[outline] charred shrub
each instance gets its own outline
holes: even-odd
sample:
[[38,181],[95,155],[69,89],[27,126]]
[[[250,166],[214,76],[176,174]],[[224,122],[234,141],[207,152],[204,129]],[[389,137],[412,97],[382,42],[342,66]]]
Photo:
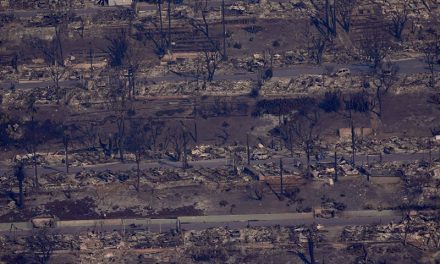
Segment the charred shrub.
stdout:
[[319,104],[319,108],[320,108],[326,112],[336,112],[340,109],[341,105],[341,97],[340,99],[341,93],[338,91],[334,92],[326,92],[323,99],[322,100]]

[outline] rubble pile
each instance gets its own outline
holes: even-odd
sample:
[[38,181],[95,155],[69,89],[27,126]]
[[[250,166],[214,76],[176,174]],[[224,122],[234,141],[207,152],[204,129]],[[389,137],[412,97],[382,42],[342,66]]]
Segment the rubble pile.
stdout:
[[233,173],[231,173],[231,168],[229,167],[223,167],[221,168],[215,168],[217,169],[209,168],[205,168],[195,169],[192,171],[190,173],[194,180],[204,181],[215,182],[235,182],[245,180],[245,178],[238,177]]
[[133,10],[129,8],[119,8],[117,9],[105,10],[100,10],[96,13],[92,15],[91,19],[92,23],[96,25],[103,24],[107,24],[112,23],[116,24],[121,22],[122,21],[127,21],[134,18],[134,10]]
[[[92,250],[130,248],[135,249],[175,247],[183,245],[182,237],[175,232],[170,232],[158,233],[140,230],[130,230],[125,233],[117,232],[97,232],[93,231],[89,232],[82,232],[77,235],[67,234],[57,234],[49,235],[54,250],[67,250],[89,252]],[[0,237],[0,245],[14,244],[17,247],[26,248],[29,242],[29,238],[15,237],[4,235]]]
[[344,159],[342,159],[338,164],[338,172],[344,173],[342,174],[345,176],[355,176],[359,175],[359,171],[355,168],[348,162]]
[[244,229],[213,228],[200,231],[191,231],[186,233],[184,238],[186,246],[195,246],[199,247],[208,245],[213,246],[225,245],[235,243],[260,243],[264,242],[279,243],[286,243],[292,241],[292,235],[296,232],[293,228],[276,226],[278,227],[252,227]]
[[11,179],[11,178],[8,173],[4,173],[3,175],[0,175],[0,182],[1,190],[7,190],[12,188],[17,185],[15,179]]
[[[232,245],[245,243],[254,245],[260,243],[288,245],[303,243],[307,243],[307,234],[309,229],[304,226],[269,226],[265,227],[251,227],[240,229],[232,229],[220,227],[207,229],[200,231],[189,231],[184,234],[184,244],[188,247],[199,247],[208,246],[212,247]],[[313,228],[313,234],[315,241],[323,241],[324,239],[323,233],[318,228]]]
[[190,93],[195,91],[198,85],[194,82],[181,82],[167,83],[161,82],[159,83],[155,83],[146,85],[141,87],[141,91],[140,95],[145,96],[149,96],[172,95],[177,95],[175,94],[184,95],[190,94]]
[[[48,236],[50,242],[49,243],[53,246],[53,250],[80,250],[80,236],[76,235],[68,234],[53,234]],[[31,237],[23,237],[8,235],[2,235],[0,238],[0,244],[11,245],[15,245],[13,246],[24,249],[28,248],[28,243],[29,245]],[[9,246],[4,246],[6,247],[1,247],[6,249]],[[37,235],[32,235],[34,239]]]
[[77,152],[70,155],[69,156],[69,161],[72,167],[73,166],[80,166],[98,164],[106,163],[106,162],[110,161],[110,157],[103,155],[105,154],[101,151],[84,151],[79,153]]
[[[27,166],[33,166],[34,164],[34,158],[33,154],[27,154],[21,155],[17,154],[14,158],[14,161],[21,162],[22,162]],[[47,153],[42,153],[36,152],[35,158],[37,165],[48,165],[46,158]]]
[[89,249],[94,246],[96,249],[97,247],[106,249],[113,248],[118,248],[123,242],[123,238],[120,233],[116,232],[102,233],[98,234],[89,232],[86,236],[83,243],[81,245],[82,249],[86,248]]
[[[373,154],[371,155],[382,153],[388,154],[393,153],[408,153],[427,152],[430,150],[434,152],[440,151],[440,144],[433,144],[433,139],[429,137],[420,137],[416,138],[412,137],[399,137],[395,136],[388,138],[384,139],[370,138],[363,138],[357,140],[356,149],[357,154]],[[346,152],[351,152],[351,142],[342,140],[337,143],[339,147]]]
[[175,83],[165,82],[155,83],[141,86],[141,95],[146,96],[154,96],[177,95],[194,95],[194,93],[198,93],[201,95],[237,95],[248,94],[252,87],[252,81],[245,80],[241,81],[216,81],[208,82],[204,83],[203,80],[196,80],[192,78],[188,78],[188,81],[184,82],[173,82]]
[[396,232],[396,226],[387,227],[381,226],[370,225],[368,226],[351,226],[345,227],[341,235],[341,240],[344,241],[382,241],[382,242],[386,241],[401,240],[401,234]]
[[191,161],[192,160],[204,160],[217,159],[226,158],[227,156],[227,152],[226,148],[214,146],[212,145],[198,145],[193,148],[192,148],[189,156]]
[[8,66],[1,66],[0,69],[0,81],[11,81],[16,79],[16,76],[15,71],[12,67]]
[[350,90],[355,90],[360,89],[361,83],[359,77],[352,76],[348,73],[347,75],[334,76],[324,75],[301,75],[294,78],[287,79],[287,78],[269,80],[265,82],[260,93],[266,95],[280,95],[309,93],[322,94],[327,91],[337,89],[346,92]]
[[110,183],[121,183],[127,181],[132,176],[135,172],[132,171],[115,173],[108,170],[101,172],[96,172],[92,170],[88,171],[83,171],[76,173],[75,178],[79,186],[103,185]]
[[422,249],[440,249],[440,235],[438,217],[438,212],[433,211],[419,213],[415,212],[407,217],[402,221],[398,223],[393,223],[385,225],[350,226],[345,227],[341,235],[341,241],[376,241],[380,242],[403,241]]
[[[360,89],[365,81],[359,77],[348,74],[302,75],[292,78],[276,78],[265,81],[260,91],[261,95],[269,96],[274,95],[287,95],[309,93],[322,94],[329,90],[339,89],[346,92],[350,90],[355,91]],[[202,77],[198,79],[189,76],[187,81],[171,82],[151,82],[140,78],[137,83],[140,96],[191,95],[195,93],[202,95],[244,95],[250,93],[255,84],[252,80],[229,81],[220,81],[204,82]],[[106,87],[108,77],[106,72],[98,72],[93,79],[77,85],[77,89],[69,89],[69,99],[71,103],[79,105],[84,102],[103,101],[106,97],[106,89],[94,89]],[[408,75],[392,87],[392,92],[398,94],[411,92],[417,89],[425,89],[427,85],[418,81],[419,76]],[[32,68],[26,69],[20,72],[20,79],[37,81],[50,81],[49,68],[43,66],[38,69]],[[56,100],[54,85],[50,85],[31,90],[36,94],[37,99],[41,104]],[[16,104],[24,100],[30,91],[21,91],[5,91],[4,100]],[[235,68],[244,68],[248,71],[257,71],[261,62],[253,57],[250,62],[235,62]],[[88,74],[82,70],[65,68],[66,73],[60,81],[77,79]],[[155,75],[165,74],[167,70],[156,67],[141,75],[150,76],[150,71]],[[273,66],[279,68],[284,65],[282,55],[277,54],[275,62],[279,61],[279,66]],[[298,60],[294,55],[286,55],[289,60]],[[374,82],[369,81],[370,86],[374,86]],[[190,67],[188,63],[184,63],[185,67]],[[221,72],[216,72],[216,75],[221,75]],[[230,64],[223,67],[232,67]],[[89,89],[79,89],[85,87]]]
[[344,211],[346,207],[345,203],[337,202],[335,199],[326,197],[321,197],[321,208],[323,209],[340,211]]
[[[272,162],[268,162],[268,163],[261,164],[257,164],[252,167],[258,172],[263,175],[270,176],[276,176],[280,175],[280,168],[279,163]],[[294,171],[292,171],[286,168],[283,168],[283,173],[288,174],[294,173]]]
[[[140,179],[141,185],[153,186],[157,189],[169,188],[178,185],[191,185],[195,182],[202,183],[215,183],[224,182],[233,183],[246,182],[250,180],[249,176],[241,175],[241,168],[233,172],[231,166],[226,165],[218,168],[190,168],[185,170],[181,168],[152,168],[141,170]],[[39,183],[42,189],[54,191],[59,189],[63,191],[81,189],[86,187],[118,184],[132,181],[137,178],[137,171],[133,169],[131,170],[114,172],[109,170],[101,171],[87,170],[83,170],[74,174],[67,174],[63,172],[59,172],[47,173],[39,176]],[[14,177],[12,182],[10,178],[5,174],[0,177],[0,182],[3,189],[13,189],[18,192],[17,183]],[[33,177],[25,177],[25,188],[31,188],[33,183]]]
[[137,249],[148,248],[157,248],[176,247],[182,245],[183,243],[182,237],[175,232],[156,233],[145,231],[137,231],[135,232],[133,231],[129,233],[128,232],[126,242],[130,244],[133,248]]
[[206,91],[203,92],[203,94],[222,95],[222,96],[227,95],[238,95],[249,94],[252,88],[253,84],[253,82],[249,80],[241,80],[239,81],[218,81],[211,83],[213,84],[208,84]]
[[259,9],[260,17],[267,18],[287,18],[296,17],[294,18],[304,17],[305,12],[303,12],[301,7],[305,8],[307,7],[306,2],[300,1],[288,1],[278,2],[268,1],[264,1],[262,5],[260,11]]
[[143,173],[144,178],[150,182],[155,183],[163,183],[165,182],[178,181],[188,177],[186,175],[187,173],[182,169],[166,169],[153,168],[149,169]]
[[[83,151],[79,152],[69,153],[69,165],[76,167],[90,165],[107,163],[115,160],[110,157],[106,156],[102,151]],[[37,152],[36,155],[38,165],[55,166],[60,166],[65,164],[65,153],[62,151],[58,152]],[[13,161],[21,161],[25,163],[25,165],[32,166],[34,161],[33,160],[33,154],[25,154],[21,155],[16,155]],[[134,155],[128,153],[125,155],[127,160],[134,161]]]

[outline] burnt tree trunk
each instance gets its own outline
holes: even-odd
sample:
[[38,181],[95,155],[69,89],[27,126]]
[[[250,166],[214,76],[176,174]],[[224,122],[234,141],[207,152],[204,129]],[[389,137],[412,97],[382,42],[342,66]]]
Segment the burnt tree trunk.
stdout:
[[162,0],[159,0],[157,1],[159,14],[160,24],[160,32],[162,38],[163,36],[163,24],[162,9]]
[[35,145],[32,147],[33,151],[33,157],[34,173],[34,185],[35,185],[34,187],[38,189],[39,188],[38,177],[37,161],[36,154],[36,147]]
[[24,199],[23,184],[23,180],[19,180],[18,182],[19,186],[19,200],[18,205],[20,209],[24,207]]
[[35,128],[34,117],[32,114],[31,118],[31,122],[32,138],[32,153],[33,157],[34,175],[34,187],[38,189],[39,188],[38,177],[37,161],[36,152],[36,145]]
[[63,137],[63,141],[65,156],[65,163],[66,173],[69,173],[69,163],[68,152],[68,148],[69,140],[68,135],[64,134]]
[[194,137],[196,144],[198,141],[198,134],[197,121],[195,121],[194,124]]
[[311,157],[310,159],[312,149],[309,140],[306,143],[306,151],[305,149],[306,155],[306,167],[307,165],[306,172],[306,177],[309,178],[311,177],[311,168],[310,170]]
[[60,26],[62,26],[58,24],[55,28],[55,35],[59,51],[59,57],[60,55],[59,59],[58,57],[60,65],[64,67],[64,54],[61,37],[61,30]]
[[140,190],[140,158],[139,154],[136,154],[136,158],[137,170],[137,176],[136,191],[139,192]]
[[23,187],[23,183],[25,178],[24,169],[24,165],[21,161],[20,163],[17,163],[14,168],[14,174],[16,177],[18,181],[19,189],[19,198],[17,206],[21,209],[22,207],[23,209],[24,202]]
[[168,20],[168,49],[171,54],[172,49],[171,34],[171,0],[168,0],[167,12]]
[[223,46],[223,60],[227,60],[226,45],[226,31],[225,14],[225,0],[222,0],[221,13],[222,11],[222,24]]
[[182,166],[183,164],[183,169],[187,169],[188,168],[187,151],[187,138],[186,131],[184,131],[183,134],[183,162]]
[[350,120],[351,136],[351,143],[352,153],[352,159],[351,161],[353,166],[355,166],[355,159],[356,145],[355,139],[356,141],[355,134],[355,130],[353,118],[352,113],[350,110],[349,116]]
[[93,71],[93,49],[91,48],[89,48],[89,56],[90,70],[92,74]]
[[69,166],[68,151],[68,147],[66,143],[65,148],[65,161],[66,173],[69,173]]
[[310,258],[310,263],[312,264],[316,264],[315,260],[314,251],[314,245],[313,236],[311,231],[309,231],[307,238],[308,245],[308,249]]

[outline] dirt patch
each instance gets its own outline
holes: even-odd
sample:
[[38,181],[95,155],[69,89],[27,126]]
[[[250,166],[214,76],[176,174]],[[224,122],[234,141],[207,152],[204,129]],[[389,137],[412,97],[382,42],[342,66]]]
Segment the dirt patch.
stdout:
[[0,216],[0,222],[6,223],[19,222],[23,222],[27,221],[33,217],[34,217],[40,214],[39,212],[30,208],[28,209],[24,209],[22,210],[9,212],[5,214]]
[[152,218],[175,218],[181,216],[196,216],[203,215],[203,210],[197,209],[193,206],[185,206],[181,207],[172,209],[166,208],[159,211],[150,217]]
[[99,218],[99,214],[96,213],[94,209],[96,206],[92,198],[88,197],[80,200],[72,201],[74,200],[56,201],[45,204],[45,213],[48,214],[54,215],[60,218],[60,220],[75,220],[94,219]]
[[106,218],[139,218],[146,217],[136,212],[132,209],[130,208],[126,208],[126,209],[119,211],[117,211],[106,213]]

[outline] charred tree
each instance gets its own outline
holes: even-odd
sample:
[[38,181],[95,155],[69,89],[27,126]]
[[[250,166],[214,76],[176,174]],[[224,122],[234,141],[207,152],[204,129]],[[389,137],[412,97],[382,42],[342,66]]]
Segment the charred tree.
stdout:
[[109,99],[108,106],[112,113],[111,120],[116,126],[117,131],[116,134],[116,146],[118,150],[120,160],[124,162],[124,142],[126,138],[126,120],[127,120],[130,108],[129,102],[127,100],[128,89],[127,88],[125,79],[120,77],[117,72],[111,79],[109,90],[107,96]]
[[396,38],[397,40],[402,41],[402,38],[403,32],[409,19],[410,4],[409,1],[404,0],[396,4],[393,10],[390,12],[391,20],[389,24],[389,30],[390,34]]
[[135,187],[138,192],[140,191],[140,179],[141,175],[140,164],[142,159],[145,155],[147,150],[151,150],[153,145],[153,139],[150,134],[154,133],[151,125],[149,123],[145,123],[137,120],[131,119],[130,122],[130,128],[127,139],[125,142],[126,146],[126,150],[129,151],[135,155],[136,169],[136,182]]
[[382,66],[383,60],[387,57],[390,52],[391,48],[391,43],[388,38],[383,32],[379,31],[368,30],[364,32],[364,33],[360,41],[360,51],[363,56],[367,62],[371,63],[371,67],[375,70]]
[[316,142],[319,138],[319,133],[317,127],[319,120],[319,114],[316,105],[305,105],[291,115],[286,125],[290,126],[295,136],[295,140],[305,153],[306,157],[306,177],[309,178],[311,177],[311,156],[316,147]]
[[337,36],[337,31],[336,0],[330,1],[332,0],[311,0],[310,2],[312,7],[309,11],[309,15],[311,22],[319,32],[323,35],[329,35],[333,37]]
[[[188,22],[192,27],[196,33],[199,33],[203,35],[206,39],[209,44],[209,48],[208,48],[204,50],[214,51],[218,52],[218,53],[222,59],[226,59],[226,54],[224,54],[217,40],[212,36],[210,27],[207,16],[209,13],[208,5],[208,1],[204,0],[206,1],[199,1],[204,3],[199,3],[201,11],[200,13],[201,15],[201,19],[196,18],[192,17],[187,17]],[[225,35],[225,33],[222,34]]]
[[168,39],[167,44],[169,54],[170,53],[172,53],[172,49],[171,32],[171,0],[167,0],[167,8],[168,26]]
[[121,67],[123,66],[124,60],[128,50],[128,45],[129,47],[127,36],[125,31],[121,30],[113,37],[111,37],[107,36],[106,39],[108,43],[108,44],[104,51],[108,56],[109,60],[109,63],[110,67],[116,68]]
[[47,228],[39,229],[39,230],[27,239],[27,247],[34,257],[37,262],[41,264],[47,264],[51,257],[55,248],[55,241],[53,236],[52,236]]
[[436,86],[437,81],[436,77],[437,73],[437,65],[439,64],[440,60],[440,34],[434,31],[430,31],[428,36],[426,37],[430,38],[426,41],[426,44],[423,50],[424,58],[424,60],[426,64],[429,71],[430,75],[428,86],[431,88],[435,88]]
[[375,97],[373,106],[377,106],[377,109],[371,108],[373,109],[369,109],[374,113],[381,119],[383,114],[383,102],[384,98],[389,92],[391,88],[395,85],[398,80],[398,76],[399,69],[397,65],[388,63],[378,68],[374,75],[375,93]]
[[351,161],[353,165],[355,165],[356,145],[356,135],[354,119],[354,113],[366,113],[370,111],[371,105],[368,99],[368,95],[364,92],[359,92],[361,93],[356,93],[348,95],[346,99],[344,99],[345,108],[345,112],[344,116],[349,122],[351,133],[350,132],[351,139],[352,157]]
[[70,137],[70,132],[69,132],[67,127],[65,126],[63,126],[63,140],[62,138],[64,148],[65,156],[65,163],[66,173],[69,173],[69,146],[71,135]]
[[339,1],[335,1],[336,5],[336,9],[337,15],[336,19],[338,23],[343,29],[346,33],[350,31],[352,16],[353,10],[356,6],[357,4],[357,0],[337,0]]
[[34,180],[33,182],[34,188],[39,188],[38,178],[37,157],[36,151],[39,140],[36,136],[36,129],[37,121],[35,120],[38,109],[36,105],[36,98],[34,93],[31,93],[26,100],[26,112],[30,119],[26,131],[27,132],[24,138],[24,146],[28,152],[32,154],[32,159],[34,170]]

